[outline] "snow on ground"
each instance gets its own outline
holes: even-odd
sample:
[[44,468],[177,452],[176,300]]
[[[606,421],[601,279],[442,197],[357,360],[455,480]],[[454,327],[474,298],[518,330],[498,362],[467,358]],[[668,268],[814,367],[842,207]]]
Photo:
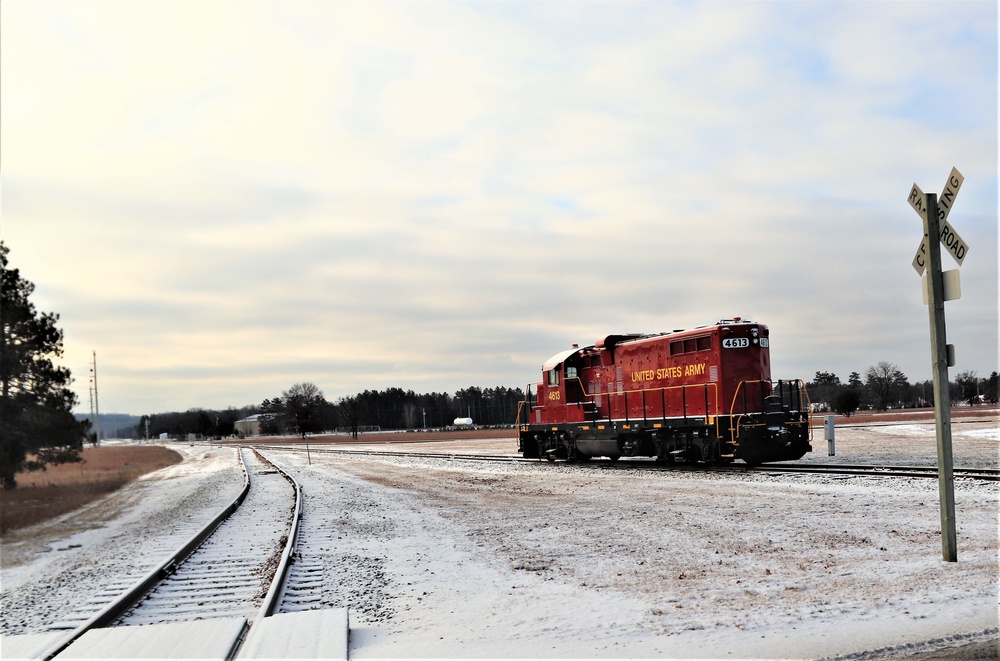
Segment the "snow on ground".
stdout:
[[301,453],[276,453],[279,463],[296,464],[308,498],[330,493],[330,524],[344,531],[343,547],[330,555],[378,566],[383,580],[378,589],[393,612],[387,624],[381,616],[368,621],[362,603],[352,606],[351,657],[444,656],[479,657],[814,657],[833,656],[994,629],[997,625],[997,486],[962,482],[957,489],[960,563],[942,562],[935,480],[748,476],[743,478],[603,470],[599,467],[487,466],[437,460],[313,456],[309,467]]
[[6,635],[43,632],[83,611],[94,610],[87,602],[110,584],[131,584],[187,540],[197,528],[203,526],[238,494],[244,482],[234,448],[176,445],[171,447],[183,455],[183,462],[148,475],[117,492],[76,511],[30,528],[6,533],[0,546],[0,633]]
[[[323,543],[309,550],[324,556],[324,605],[351,608],[351,657],[532,657],[727,658],[904,657],[917,650],[934,656],[971,642],[978,654],[997,654],[987,643],[997,637],[998,522],[1000,485],[956,479],[959,563],[941,560],[937,481],[882,478],[670,473],[545,464],[487,464],[418,458],[331,455],[297,450],[264,452],[296,475],[310,504],[310,526],[323,533]],[[27,615],[48,606],[48,600],[25,605],[24,598],[44,599],[53,585],[60,586],[52,600],[81,599],[65,582],[80,574],[92,586],[159,532],[138,522],[176,501],[167,485],[177,479],[151,481],[162,488],[123,496],[120,520],[85,537],[49,538],[49,549],[82,539],[87,548],[47,553],[4,539],[3,598],[4,633],[39,631],[44,623]],[[809,462],[911,464],[934,462],[933,425],[915,425],[930,436],[880,427],[838,429],[836,457],[827,457],[821,437]],[[997,466],[999,442],[995,421],[954,426],[955,465]],[[203,489],[215,493],[239,488],[230,468],[208,470],[223,463],[227,450],[204,450],[204,458],[174,467],[196,482],[199,462],[206,470]],[[456,452],[489,448],[512,455],[513,441],[472,441],[446,444]],[[8,547],[18,551],[19,566],[7,567]],[[441,451],[446,445],[427,443],[429,450]]]

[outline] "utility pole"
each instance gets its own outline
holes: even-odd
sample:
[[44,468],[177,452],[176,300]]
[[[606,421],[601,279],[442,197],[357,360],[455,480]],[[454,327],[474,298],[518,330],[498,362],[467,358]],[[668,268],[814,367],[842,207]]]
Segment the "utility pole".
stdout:
[[97,379],[96,356],[96,351],[93,351],[93,365],[92,369],[93,375],[94,411],[95,417],[95,432],[98,446],[100,445],[101,435],[100,431],[99,412],[98,386]]

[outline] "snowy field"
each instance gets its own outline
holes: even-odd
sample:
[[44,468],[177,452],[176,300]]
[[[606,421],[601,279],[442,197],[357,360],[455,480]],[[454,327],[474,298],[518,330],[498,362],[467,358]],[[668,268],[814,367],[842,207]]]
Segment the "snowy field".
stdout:
[[[997,655],[998,615],[998,484],[955,480],[959,563],[941,561],[937,481],[887,478],[699,474],[604,470],[600,465],[484,464],[433,459],[309,454],[298,450],[264,452],[299,478],[309,505],[312,529],[323,531],[324,605],[350,607],[352,658],[526,658],[908,658],[979,658]],[[162,547],[171,547],[176,522],[209,517],[240,487],[232,448],[176,446],[186,459],[81,512],[4,538],[0,611],[4,635],[39,632],[68,615],[114,574],[150,563]],[[821,436],[805,460],[820,463],[934,464],[933,423],[898,426],[837,429],[837,457],[828,457]],[[953,425],[955,466],[997,466],[1000,435],[994,420]],[[473,441],[406,445],[405,449],[489,450],[510,455],[514,441]]]

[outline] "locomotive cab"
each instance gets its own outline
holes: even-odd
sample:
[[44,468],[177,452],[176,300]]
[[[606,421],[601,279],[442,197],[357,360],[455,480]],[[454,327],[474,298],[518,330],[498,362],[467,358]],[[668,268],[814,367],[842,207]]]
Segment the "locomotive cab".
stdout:
[[530,421],[537,424],[557,424],[583,421],[586,417],[586,412],[590,409],[583,379],[584,369],[582,355],[584,351],[575,346],[572,349],[556,354],[544,363],[542,369],[543,380],[536,384],[537,404],[530,409]]

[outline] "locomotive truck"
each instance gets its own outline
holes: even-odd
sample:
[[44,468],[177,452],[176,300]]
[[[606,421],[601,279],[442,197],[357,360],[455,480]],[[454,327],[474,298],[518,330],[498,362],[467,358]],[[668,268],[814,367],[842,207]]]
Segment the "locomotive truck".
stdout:
[[736,317],[698,328],[655,334],[611,334],[586,347],[574,346],[551,357],[542,366],[542,381],[527,389],[518,411],[519,452],[525,457],[585,461],[593,457],[651,457],[662,463],[683,462],[728,463],[738,458],[749,465],[798,459],[812,450],[808,395],[801,379],[771,381],[768,326]]

